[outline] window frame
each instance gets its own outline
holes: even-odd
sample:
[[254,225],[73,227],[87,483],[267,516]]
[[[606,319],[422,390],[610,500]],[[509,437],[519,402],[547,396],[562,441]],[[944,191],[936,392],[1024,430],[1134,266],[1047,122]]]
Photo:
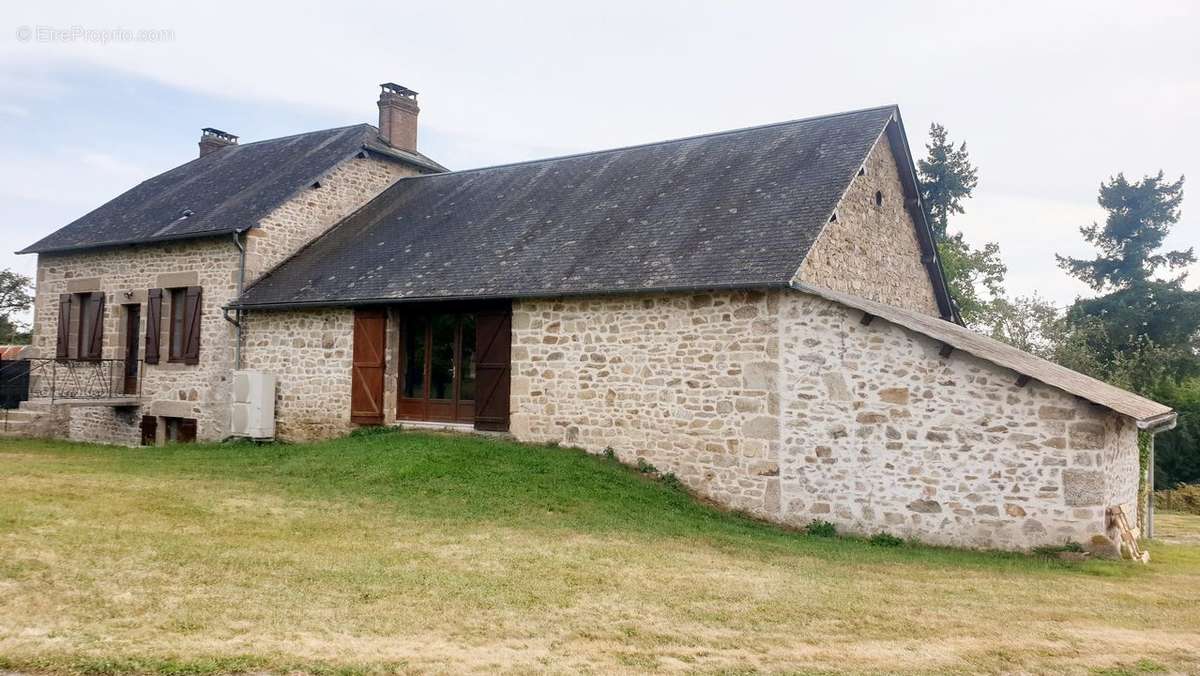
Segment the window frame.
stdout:
[[176,287],[165,289],[169,299],[168,330],[167,363],[184,363],[187,349],[186,342],[186,299],[188,287]]

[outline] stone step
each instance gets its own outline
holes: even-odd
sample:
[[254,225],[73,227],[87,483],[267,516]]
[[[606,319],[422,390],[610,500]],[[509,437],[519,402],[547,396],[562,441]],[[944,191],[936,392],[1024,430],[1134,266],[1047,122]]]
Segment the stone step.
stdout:
[[21,402],[19,408],[24,411],[37,412],[46,412],[52,410],[52,405],[49,400],[27,400]]
[[34,420],[41,416],[43,412],[18,409],[9,409],[5,410],[0,410],[0,425],[5,421],[12,422],[26,422]]

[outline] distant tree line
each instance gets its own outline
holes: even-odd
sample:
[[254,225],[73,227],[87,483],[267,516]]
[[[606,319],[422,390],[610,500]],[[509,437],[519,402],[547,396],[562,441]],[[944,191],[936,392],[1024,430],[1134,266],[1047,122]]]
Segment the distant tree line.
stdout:
[[1132,181],[1120,173],[1100,184],[1098,202],[1107,214],[1104,222],[1081,226],[1081,236],[1097,251],[1092,259],[1055,256],[1060,269],[1089,285],[1096,295],[1078,299],[1062,310],[1038,295],[1009,298],[1005,288],[1006,267],[1001,263],[999,246],[992,241],[977,249],[967,243],[962,233],[949,231],[950,216],[964,213],[963,202],[970,198],[978,182],[977,169],[971,164],[965,143],[954,146],[942,125],[931,126],[927,157],[918,163],[923,193],[952,296],[968,326],[1039,356],[1169,405],[1179,412],[1177,428],[1156,437],[1155,484],[1161,486],[1200,482],[1200,290],[1186,289],[1184,268],[1197,260],[1193,249],[1164,251],[1164,240],[1179,220],[1185,179],[1167,180],[1162,172]]

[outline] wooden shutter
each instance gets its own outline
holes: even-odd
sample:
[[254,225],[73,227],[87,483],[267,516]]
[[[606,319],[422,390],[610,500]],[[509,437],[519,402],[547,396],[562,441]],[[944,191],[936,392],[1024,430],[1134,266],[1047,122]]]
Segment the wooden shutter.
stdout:
[[361,309],[354,312],[353,354],[351,392],[351,422],[362,424],[381,424],[383,420],[383,401],[387,315],[385,310],[373,309]]
[[89,345],[84,346],[86,354],[81,354],[80,358],[95,359],[102,359],[102,349],[104,333],[105,294],[101,292],[95,292],[90,295],[86,302],[91,304],[93,309],[91,315],[92,322]]
[[150,364],[158,364],[160,356],[160,348],[162,297],[162,288],[148,289],[147,298],[147,315],[145,341],[145,351],[144,362]]
[[511,366],[511,308],[507,308],[479,312],[476,317],[476,366],[475,429],[507,432],[509,422]]
[[56,359],[69,359],[70,330],[71,310],[72,297],[71,294],[60,294],[59,300],[57,333],[56,344]]
[[185,294],[184,313],[183,360],[185,364],[197,364],[199,360],[201,329],[201,287],[197,286],[187,287]]
[[140,430],[141,428],[141,442],[143,446],[153,446],[157,445],[157,417],[150,415],[143,415],[141,419]]

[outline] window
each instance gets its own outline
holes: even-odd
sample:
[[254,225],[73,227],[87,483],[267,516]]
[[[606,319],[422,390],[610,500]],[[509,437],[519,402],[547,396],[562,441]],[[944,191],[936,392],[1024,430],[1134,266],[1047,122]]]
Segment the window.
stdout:
[[169,362],[181,362],[187,364],[197,364],[199,355],[202,307],[201,300],[201,288],[197,286],[167,289],[169,301],[167,358]]
[[162,420],[165,425],[164,434],[165,441],[168,443],[192,443],[196,441],[197,423],[196,419],[175,417],[163,417]]
[[105,296],[101,291],[93,293],[67,294],[60,295],[56,351],[56,359],[67,359],[71,357],[71,349],[74,348],[74,357],[80,359],[101,359],[103,339],[104,304]]
[[183,361],[185,346],[184,340],[186,329],[185,321],[186,297],[186,288],[168,289],[170,301],[168,356],[168,361],[174,362]]

